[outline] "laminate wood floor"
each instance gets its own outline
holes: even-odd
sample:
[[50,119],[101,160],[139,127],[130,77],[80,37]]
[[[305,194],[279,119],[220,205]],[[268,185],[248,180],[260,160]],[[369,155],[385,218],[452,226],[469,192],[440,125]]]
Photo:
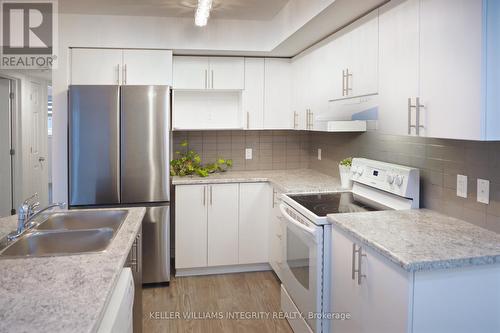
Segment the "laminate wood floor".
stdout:
[[[280,285],[272,272],[253,272],[247,273],[172,278],[169,287],[143,289],[143,311],[144,315],[143,328],[143,333],[168,332],[198,332],[202,333],[241,332],[274,332],[287,333],[292,331],[286,319],[277,318],[272,315],[280,312]],[[237,317],[240,312],[246,316],[261,317],[254,319]],[[183,319],[187,316],[195,316],[202,319]],[[268,313],[270,317],[266,318],[262,313]],[[213,319],[206,319],[210,317],[216,317]]]

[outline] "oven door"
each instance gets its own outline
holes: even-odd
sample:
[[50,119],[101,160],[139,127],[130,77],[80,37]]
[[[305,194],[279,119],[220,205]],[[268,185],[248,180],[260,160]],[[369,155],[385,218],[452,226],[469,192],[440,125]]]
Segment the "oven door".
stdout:
[[323,228],[314,224],[285,204],[280,204],[281,213],[284,220],[284,232],[282,240],[282,244],[284,257],[282,264],[282,282],[286,290],[298,309],[305,316],[307,324],[309,325],[313,332],[320,332],[319,321],[308,317],[310,313],[321,313],[322,309],[321,292],[322,294],[322,269],[323,247]]

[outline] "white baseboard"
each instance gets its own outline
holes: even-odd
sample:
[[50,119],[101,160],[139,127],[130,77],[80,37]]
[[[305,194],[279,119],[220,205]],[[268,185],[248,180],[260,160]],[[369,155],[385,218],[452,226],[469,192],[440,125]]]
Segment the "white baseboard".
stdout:
[[263,263],[259,264],[254,264],[236,265],[224,266],[208,267],[192,268],[176,269],[175,277],[192,276],[223,274],[236,273],[247,272],[266,271],[271,270],[271,266],[267,263]]

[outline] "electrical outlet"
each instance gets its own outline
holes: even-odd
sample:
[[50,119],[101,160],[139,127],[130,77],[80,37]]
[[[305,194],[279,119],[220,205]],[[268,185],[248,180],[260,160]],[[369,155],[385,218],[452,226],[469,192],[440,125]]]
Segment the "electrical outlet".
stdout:
[[252,155],[253,153],[252,148],[246,148],[245,151],[245,158],[246,160],[250,160],[252,159]]
[[461,175],[457,175],[457,192],[456,194],[458,197],[467,198],[467,176]]
[[488,204],[489,204],[489,187],[490,183],[488,180],[478,179],[477,180],[477,201],[481,203]]
[[317,156],[318,160],[322,160],[322,149],[320,148],[318,148],[318,158]]

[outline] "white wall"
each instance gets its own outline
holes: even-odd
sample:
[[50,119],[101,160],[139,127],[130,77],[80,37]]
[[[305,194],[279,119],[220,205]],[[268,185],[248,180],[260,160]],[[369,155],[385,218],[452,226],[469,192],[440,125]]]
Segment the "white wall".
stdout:
[[270,52],[323,10],[336,0],[291,0],[271,21],[232,20],[210,20],[206,28],[195,28],[192,18],[169,18],[153,17],[59,14],[59,55],[58,68],[53,71],[53,157],[52,166],[54,202],[62,201],[67,202],[67,94],[69,74],[69,47],[153,48],[178,50],[219,51],[224,52],[231,51],[248,53],[257,52]]

